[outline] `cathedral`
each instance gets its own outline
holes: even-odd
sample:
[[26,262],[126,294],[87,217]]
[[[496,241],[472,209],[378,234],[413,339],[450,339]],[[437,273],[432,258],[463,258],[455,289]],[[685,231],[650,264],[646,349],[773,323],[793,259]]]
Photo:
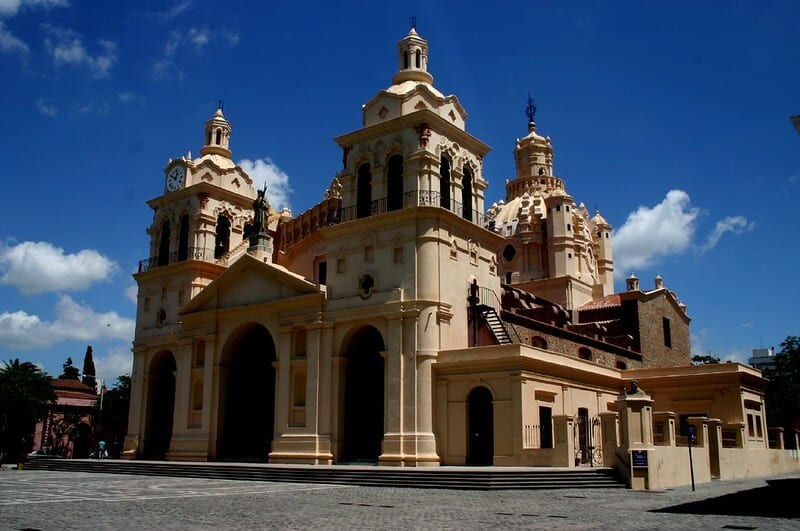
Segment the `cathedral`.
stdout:
[[[514,145],[516,175],[506,183],[506,199],[486,206],[483,161],[490,147],[466,131],[466,111],[455,95],[445,95],[433,85],[427,42],[413,28],[397,44],[397,70],[388,86],[363,106],[363,127],[335,138],[342,150],[342,165],[318,204],[296,216],[269,206],[269,190],[256,190],[249,175],[232,161],[231,125],[220,107],[206,123],[199,157],[172,158],[166,167],[163,194],[147,202],[153,211],[148,259],[140,261],[130,417],[124,457],[178,460],[240,460],[295,464],[373,463],[382,466],[608,466],[618,468],[634,487],[655,488],[689,482],[683,466],[672,466],[673,453],[689,442],[706,445],[706,477],[742,477],[741,452],[763,451],[754,462],[767,462],[783,445],[783,434],[767,429],[760,372],[738,364],[698,367],[691,366],[688,309],[658,276],[647,289],[631,274],[624,292],[614,293],[611,224],[569,194],[564,178],[556,176],[554,143],[537,131],[533,101],[529,99],[527,132]],[[780,457],[781,467],[798,466]]]

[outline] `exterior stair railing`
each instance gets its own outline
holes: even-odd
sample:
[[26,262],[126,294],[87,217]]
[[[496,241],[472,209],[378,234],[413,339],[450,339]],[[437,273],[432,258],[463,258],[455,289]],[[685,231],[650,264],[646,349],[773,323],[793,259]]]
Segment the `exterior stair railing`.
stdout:
[[500,344],[521,343],[520,338],[514,327],[504,321],[501,316],[502,308],[501,303],[496,293],[492,290],[473,283],[469,288],[468,300],[472,309],[479,314],[493,335],[496,341]]

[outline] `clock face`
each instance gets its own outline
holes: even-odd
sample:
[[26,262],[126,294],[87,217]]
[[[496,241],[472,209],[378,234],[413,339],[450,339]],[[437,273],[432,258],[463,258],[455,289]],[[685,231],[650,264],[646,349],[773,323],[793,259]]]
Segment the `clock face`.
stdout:
[[179,189],[183,186],[184,182],[185,174],[185,168],[181,165],[176,166],[168,173],[166,182],[167,190],[170,191],[174,191]]

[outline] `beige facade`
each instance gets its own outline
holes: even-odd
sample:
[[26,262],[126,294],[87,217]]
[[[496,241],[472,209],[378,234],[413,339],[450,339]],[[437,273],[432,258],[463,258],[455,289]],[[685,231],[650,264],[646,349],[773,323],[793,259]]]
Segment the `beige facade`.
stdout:
[[[184,157],[167,164],[164,194],[148,202],[154,211],[149,258],[135,275],[139,290],[127,456],[186,460],[245,459],[284,463],[328,464],[371,462],[395,467],[477,464],[532,466],[622,465],[633,436],[624,390],[635,377],[652,396],[648,416],[639,414],[637,438],[654,431],[653,409],[676,415],[678,432],[693,418],[719,419],[726,431],[750,422],[756,435],[738,437],[737,451],[769,451],[760,374],[736,365],[719,373],[689,366],[688,315],[673,293],[662,287],[614,294],[610,224],[568,196],[563,179],[554,176],[552,141],[537,134],[531,111],[528,136],[516,142],[517,177],[507,184],[507,201],[485,210],[486,179],[481,165],[490,148],[466,132],[466,112],[455,96],[445,96],[432,85],[427,42],[412,29],[398,44],[399,68],[390,85],[363,107],[363,128],[336,138],[343,151],[343,167],[331,183],[323,201],[297,217],[268,210],[266,228],[253,230],[256,194],[250,177],[231,161],[230,124],[219,109],[206,124],[200,158]],[[678,368],[697,383],[687,395],[669,386]],[[651,474],[649,485],[676,484]],[[653,436],[638,443],[652,449]],[[728,457],[717,451],[719,466]]]

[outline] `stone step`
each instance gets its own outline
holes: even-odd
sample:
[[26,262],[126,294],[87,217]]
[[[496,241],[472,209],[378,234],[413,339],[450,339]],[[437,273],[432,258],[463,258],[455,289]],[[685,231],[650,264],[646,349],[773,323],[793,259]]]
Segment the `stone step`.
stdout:
[[318,483],[417,488],[436,488],[470,490],[551,489],[562,488],[623,488],[624,484],[617,479],[612,469],[600,468],[549,469],[545,468],[522,469],[445,467],[418,469],[401,469],[385,467],[325,466],[259,465],[236,463],[189,463],[107,460],[36,460],[25,464],[23,469],[70,471],[199,478],[308,483]]

